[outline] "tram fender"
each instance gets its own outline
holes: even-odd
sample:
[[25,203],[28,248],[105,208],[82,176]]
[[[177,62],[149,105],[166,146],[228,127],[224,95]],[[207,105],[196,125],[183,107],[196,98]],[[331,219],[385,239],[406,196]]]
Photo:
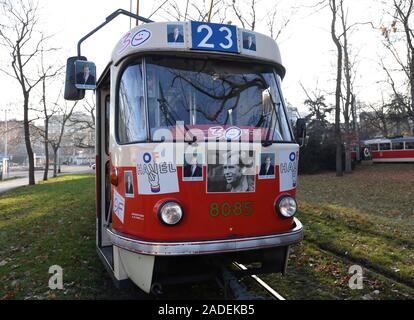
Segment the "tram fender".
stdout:
[[120,266],[125,274],[129,278],[142,290],[147,293],[150,293],[151,289],[154,268],[155,258],[154,256],[140,254],[125,250],[114,246],[114,252],[115,248],[119,252],[118,257]]

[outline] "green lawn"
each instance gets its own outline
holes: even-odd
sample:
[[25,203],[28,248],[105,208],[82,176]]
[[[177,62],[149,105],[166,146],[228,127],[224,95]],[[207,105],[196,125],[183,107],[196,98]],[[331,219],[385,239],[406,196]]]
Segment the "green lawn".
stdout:
[[[287,299],[414,299],[414,241],[412,237],[414,230],[414,164],[378,165],[370,167],[358,167],[354,173],[338,179],[331,173],[300,177],[298,197],[300,208],[298,216],[305,228],[305,241],[293,247],[287,275],[268,275],[262,277]],[[95,251],[95,199],[94,176],[90,175],[63,176],[32,187],[25,187],[0,195],[0,299],[137,299],[142,297],[137,290],[120,291],[114,287]],[[208,284],[182,288],[171,298],[222,298],[221,291]],[[360,290],[351,290],[348,285],[350,265],[360,265],[364,272],[364,288]],[[51,275],[48,271],[51,265],[60,265],[63,269],[64,290],[50,290],[47,285]],[[254,291],[261,293],[253,283],[246,278],[245,283]]]
[[[291,298],[308,299],[322,298],[337,299],[414,299],[414,241],[412,237],[414,230],[414,164],[385,164],[370,166],[358,166],[353,173],[339,178],[333,173],[314,175],[304,175],[299,178],[298,197],[300,210],[298,217],[305,226],[305,239],[301,244],[294,247],[286,277],[274,276],[265,277],[282,293]],[[360,265],[364,272],[364,288],[360,290],[350,290],[348,283],[350,277],[348,270],[351,265]]]
[[[114,288],[96,254],[94,230],[95,222],[95,198],[94,177],[90,175],[63,176],[32,187],[25,187],[0,195],[0,298],[7,299],[57,299],[73,298],[77,299],[96,298],[116,298],[128,297],[127,292],[123,295]],[[49,266],[58,265],[63,268],[64,290],[49,290],[48,283],[52,274],[48,274]]]
[[[97,255],[95,245],[95,177],[91,175],[71,175],[53,179],[35,186],[16,189],[0,196],[0,299],[145,299],[150,298],[137,289],[119,290],[114,286],[112,281]],[[215,285],[201,284],[197,286],[187,286],[181,291],[174,294],[172,298],[185,298],[189,299],[221,297]],[[50,277],[49,268],[57,264],[63,268],[63,290],[50,290],[48,286]]]

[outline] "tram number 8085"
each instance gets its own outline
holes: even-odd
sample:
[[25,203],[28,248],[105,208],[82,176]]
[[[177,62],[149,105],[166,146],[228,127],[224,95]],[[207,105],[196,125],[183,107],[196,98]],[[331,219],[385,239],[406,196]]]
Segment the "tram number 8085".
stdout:
[[232,204],[228,202],[223,202],[225,203],[211,203],[209,213],[211,217],[215,218],[219,216],[220,215],[224,217],[235,216],[252,216],[253,214],[253,203],[251,202],[236,202]]

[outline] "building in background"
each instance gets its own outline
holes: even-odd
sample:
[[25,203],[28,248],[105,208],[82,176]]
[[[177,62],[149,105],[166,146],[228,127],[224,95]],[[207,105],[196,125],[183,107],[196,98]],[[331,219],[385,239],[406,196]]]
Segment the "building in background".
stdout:
[[[85,113],[78,112],[66,123],[65,130],[62,139],[60,153],[60,164],[77,165],[89,165],[95,162],[95,154],[94,150],[95,142],[95,132],[93,120],[91,116]],[[6,157],[6,151],[7,156],[10,160],[10,167],[21,166],[26,166],[28,162],[24,136],[23,121],[9,120],[6,125],[5,121],[0,121],[0,157]],[[31,141],[35,159],[35,166],[38,168],[45,166],[44,139],[44,126],[42,121],[32,125],[31,133]],[[51,117],[49,124],[49,140],[56,141],[59,137],[62,124],[62,116],[56,115]],[[53,165],[53,149],[49,146],[49,162]]]

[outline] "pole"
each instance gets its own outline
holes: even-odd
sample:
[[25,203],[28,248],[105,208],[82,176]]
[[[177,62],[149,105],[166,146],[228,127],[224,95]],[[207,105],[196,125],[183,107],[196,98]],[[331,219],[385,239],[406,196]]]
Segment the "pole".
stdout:
[[[140,6],[140,0],[137,0],[137,16],[139,16]],[[136,26],[140,25],[139,24],[139,20],[136,20]]]
[[[132,17],[130,17],[130,23],[129,30],[133,29],[132,28]],[[132,14],[132,0],[130,0],[130,11]]]
[[211,17],[213,8],[214,0],[211,0],[210,11],[209,10],[208,20],[209,24],[211,21]]
[[5,158],[9,157],[8,156],[8,128],[7,111],[9,110],[5,109]]
[[[90,147],[89,149],[88,156],[89,160],[89,164],[90,168],[92,164],[91,158],[92,160],[92,153]],[[92,136],[92,132],[89,132],[89,139],[88,143],[89,145],[91,144]]]
[[189,4],[189,0],[187,0],[186,8],[184,20],[186,21],[187,19],[188,8]]

